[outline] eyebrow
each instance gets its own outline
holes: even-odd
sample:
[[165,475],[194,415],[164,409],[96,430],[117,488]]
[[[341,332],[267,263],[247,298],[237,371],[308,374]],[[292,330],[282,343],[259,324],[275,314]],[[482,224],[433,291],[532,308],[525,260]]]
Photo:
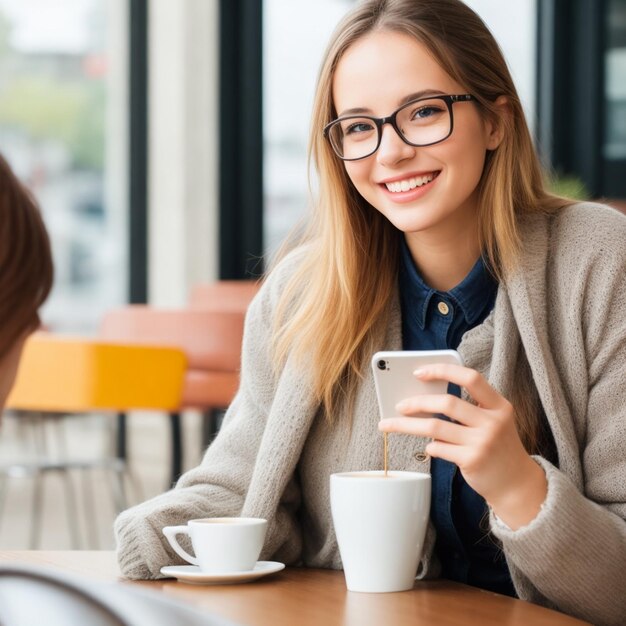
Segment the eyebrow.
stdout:
[[[423,97],[433,96],[437,95],[438,96],[446,93],[442,91],[434,89],[425,89],[410,94],[401,99],[398,103],[398,107]],[[342,117],[350,115],[363,114],[371,114],[371,109],[359,107],[343,110],[337,117]]]

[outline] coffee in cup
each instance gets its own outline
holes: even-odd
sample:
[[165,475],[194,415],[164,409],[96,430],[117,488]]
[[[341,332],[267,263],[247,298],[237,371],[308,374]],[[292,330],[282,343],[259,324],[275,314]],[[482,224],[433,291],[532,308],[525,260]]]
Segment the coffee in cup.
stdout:
[[[259,518],[233,518],[210,518],[190,520],[186,525],[164,527],[163,532],[175,552],[186,561],[199,567],[202,572],[214,574],[247,571],[254,569],[264,543],[267,526],[267,520]],[[177,538],[179,534],[189,535],[195,556],[186,552],[179,544]]]
[[413,587],[421,555],[429,517],[431,490],[431,475],[425,473],[396,471],[356,471],[330,475],[330,492],[332,516],[348,590],[363,592],[390,592],[407,590]]

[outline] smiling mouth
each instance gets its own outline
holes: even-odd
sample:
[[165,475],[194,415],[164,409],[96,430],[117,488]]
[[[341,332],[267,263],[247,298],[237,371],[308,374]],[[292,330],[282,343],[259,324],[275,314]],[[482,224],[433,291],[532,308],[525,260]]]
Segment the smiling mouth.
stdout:
[[407,178],[403,180],[386,183],[383,183],[389,192],[394,193],[406,192],[429,183],[433,181],[440,173],[437,171],[426,175]]

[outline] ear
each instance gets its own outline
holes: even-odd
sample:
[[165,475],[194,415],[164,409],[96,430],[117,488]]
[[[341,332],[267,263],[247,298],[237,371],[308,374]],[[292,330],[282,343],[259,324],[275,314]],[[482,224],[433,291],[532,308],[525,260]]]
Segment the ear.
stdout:
[[494,115],[488,118],[485,125],[486,137],[486,146],[488,150],[495,150],[503,140],[506,126],[505,121],[510,113],[509,103],[506,96],[499,96],[494,103],[497,111]]

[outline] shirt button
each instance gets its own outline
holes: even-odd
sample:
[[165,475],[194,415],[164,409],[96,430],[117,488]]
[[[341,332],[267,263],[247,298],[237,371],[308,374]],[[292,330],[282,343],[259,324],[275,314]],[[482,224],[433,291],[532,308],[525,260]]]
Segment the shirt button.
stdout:
[[441,314],[445,316],[449,313],[450,309],[447,303],[443,301],[440,301],[437,306],[438,309]]
[[428,456],[427,454],[420,452],[416,452],[414,455],[414,459],[418,462],[424,462],[427,460]]

